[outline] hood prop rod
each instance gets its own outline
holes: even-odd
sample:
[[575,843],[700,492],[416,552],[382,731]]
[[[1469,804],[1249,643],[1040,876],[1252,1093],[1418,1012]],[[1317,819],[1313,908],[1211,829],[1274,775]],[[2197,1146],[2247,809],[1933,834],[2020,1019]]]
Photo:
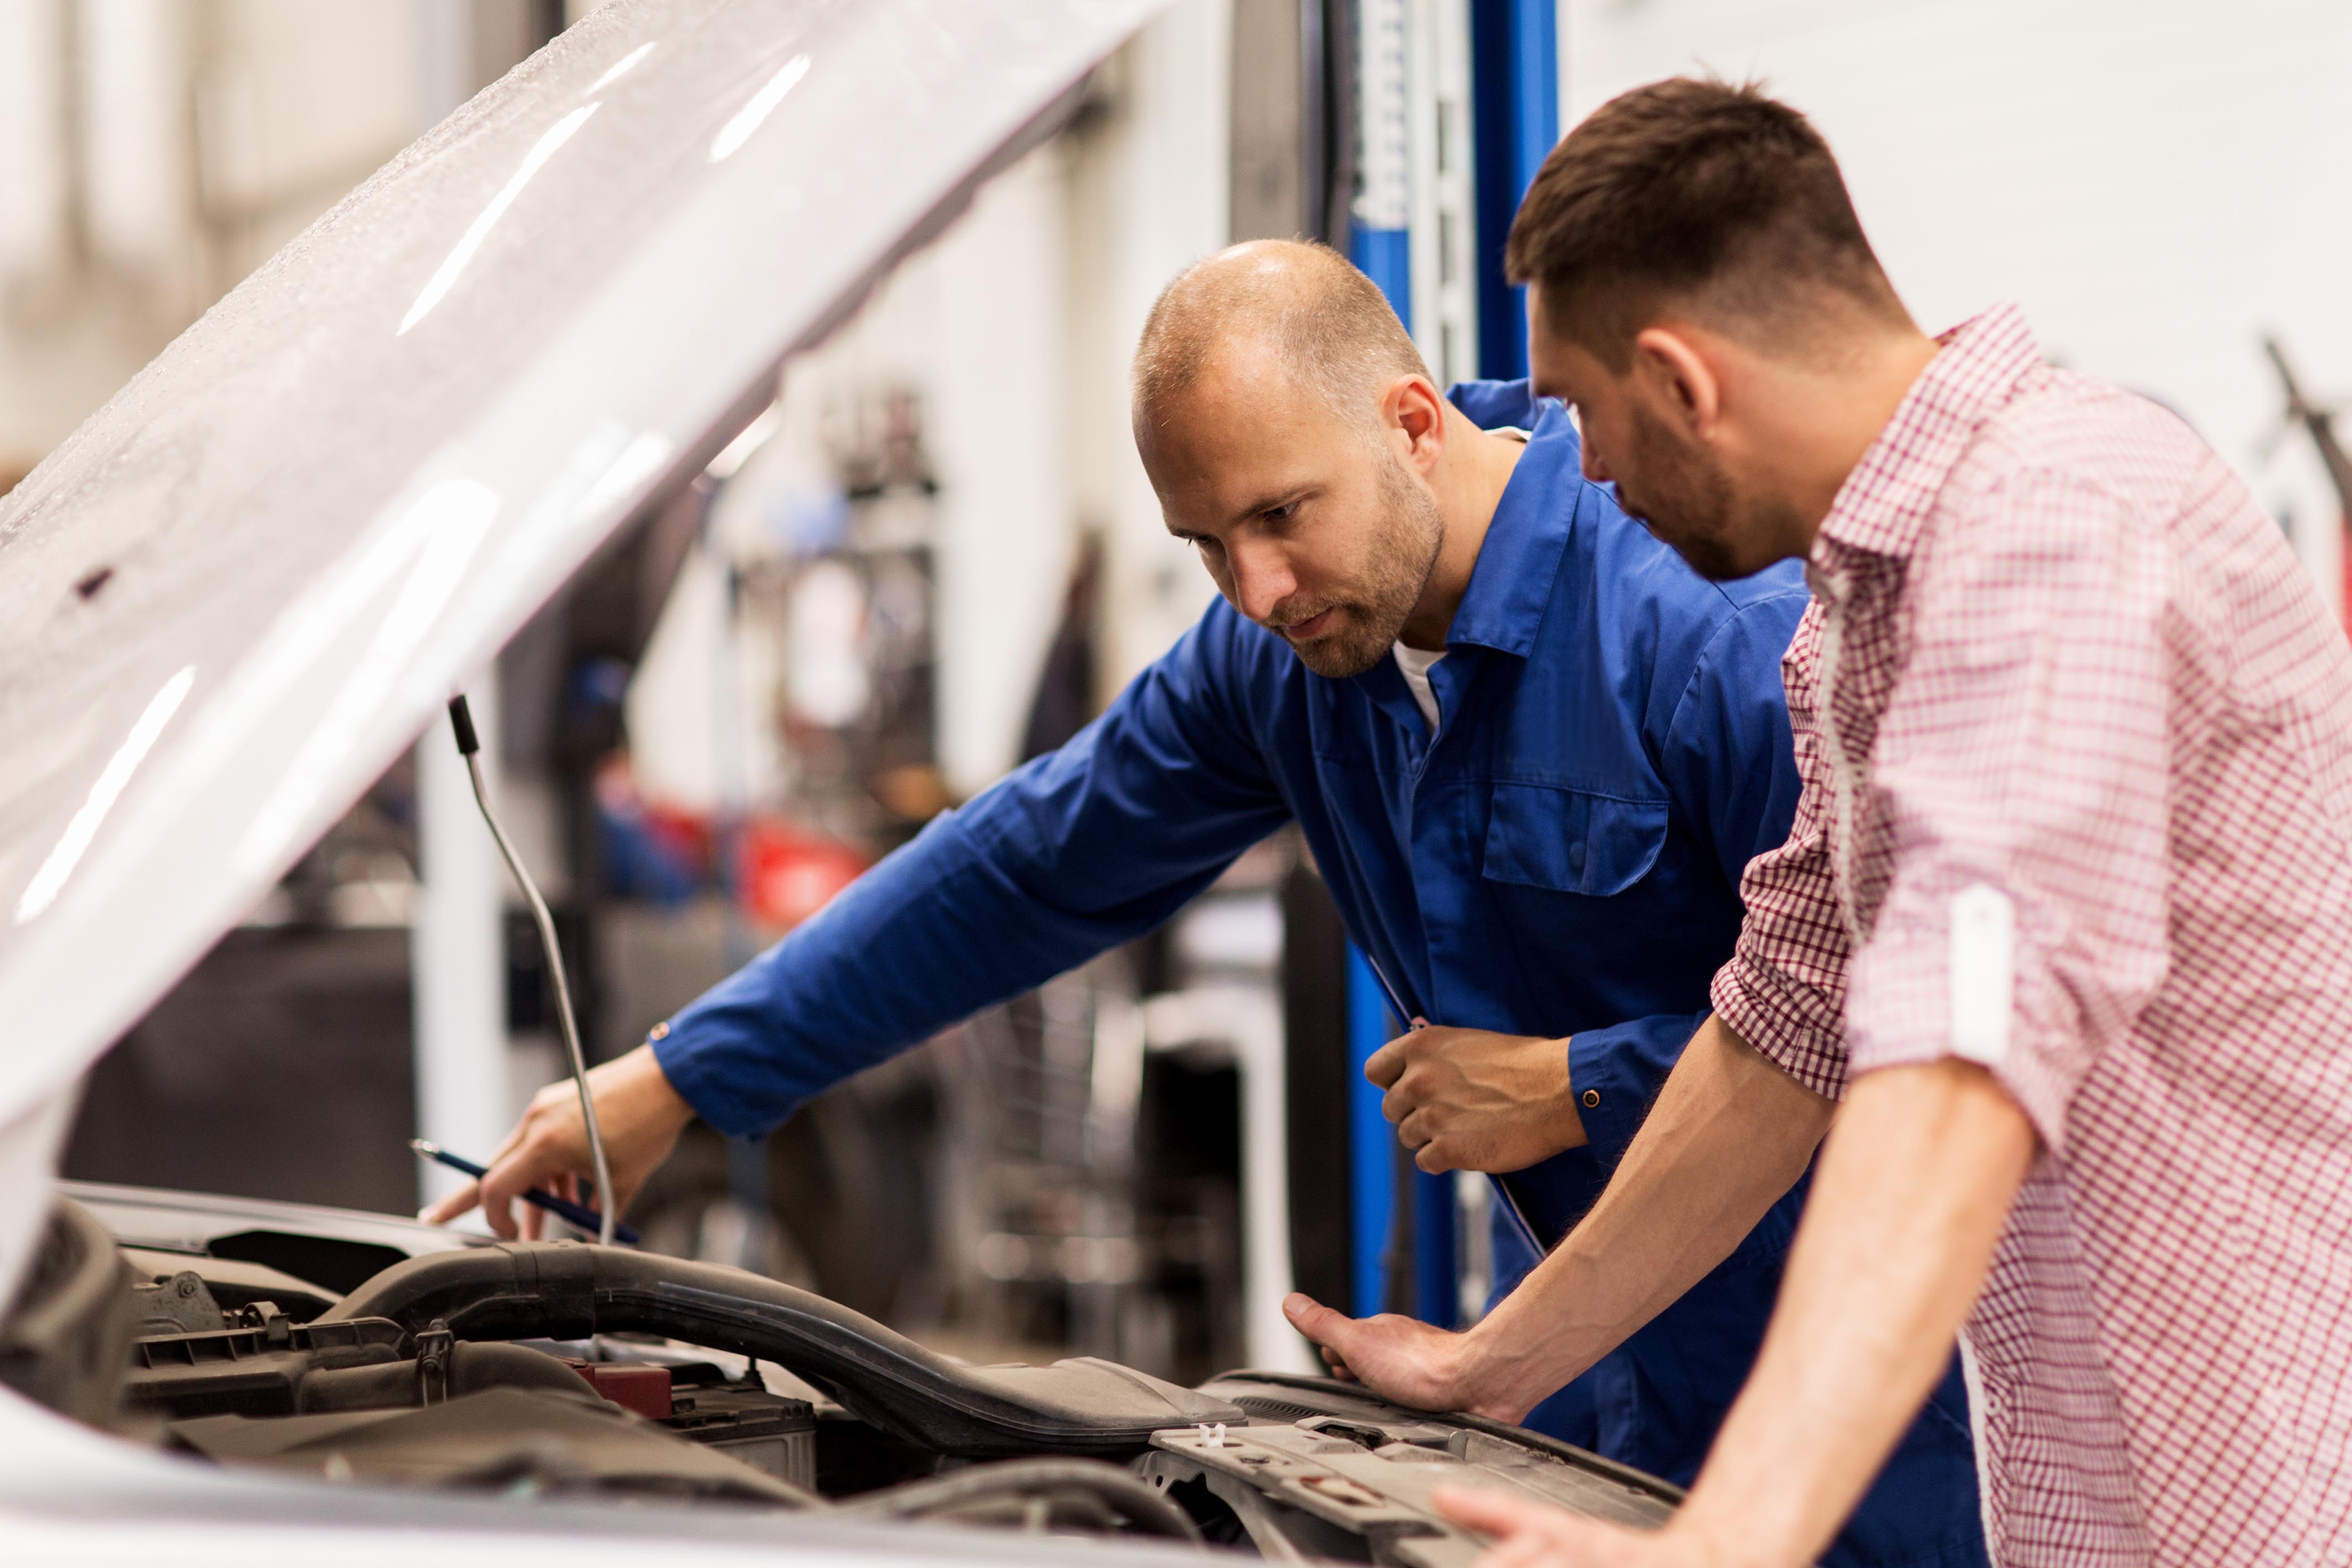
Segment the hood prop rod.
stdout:
[[479,759],[479,745],[466,697],[460,693],[450,701],[448,710],[458,750],[465,762],[478,805],[505,864],[523,893],[532,915],[551,979],[561,1029],[585,1125],[596,1191],[600,1244],[614,1244],[616,1205],[598,1118],[587,1081],[587,1069],[558,936],[550,909],[513,847],[492,805]]

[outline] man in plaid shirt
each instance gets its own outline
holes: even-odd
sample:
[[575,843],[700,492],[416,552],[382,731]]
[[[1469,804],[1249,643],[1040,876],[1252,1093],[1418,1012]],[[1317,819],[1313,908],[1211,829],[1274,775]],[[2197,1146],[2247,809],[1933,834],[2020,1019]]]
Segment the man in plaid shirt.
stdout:
[[1589,472],[1711,578],[1804,557],[1816,595],[1782,666],[1804,791],[1789,843],[1748,866],[1744,934],[1713,986],[1714,1015],[1686,1050],[1602,1199],[1514,1298],[1467,1335],[1291,1303],[1334,1364],[1406,1402],[1509,1415],[1629,1333],[1719,1257],[1821,1152],[1812,1193],[1762,1355],[1675,1522],[1646,1538],[1497,1494],[1457,1494],[1450,1510],[1504,1538],[1489,1563],[1802,1564],[1828,1542],[1963,1334],[1994,1557],[2004,1564],[2347,1564],[2352,1548],[2352,652],[2281,537],[2224,464],[2177,419],[2141,399],[2045,364],[2020,313],[2000,307],[1936,340],[1914,327],[1868,248],[1828,149],[1801,116],[1752,89],[1681,79],[1638,89],[1601,109],[1554,150],[1517,218],[1509,261],[1530,288],[1537,384],[1580,410]]

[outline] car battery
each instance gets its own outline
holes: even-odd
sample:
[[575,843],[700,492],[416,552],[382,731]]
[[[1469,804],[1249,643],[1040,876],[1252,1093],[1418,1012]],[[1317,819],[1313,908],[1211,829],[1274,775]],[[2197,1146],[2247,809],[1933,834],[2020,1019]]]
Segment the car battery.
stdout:
[[667,1364],[633,1362],[594,1362],[566,1357],[568,1364],[604,1399],[664,1426],[680,1436],[719,1450],[777,1479],[813,1489],[816,1485],[815,1416],[810,1402],[771,1394],[753,1377],[728,1380],[719,1369],[707,1363]]
[[816,1485],[816,1420],[810,1402],[772,1394],[753,1377],[727,1381],[709,1366],[675,1367],[670,1415],[662,1424],[680,1436],[718,1449],[779,1479],[814,1490]]
[[651,1420],[667,1421],[673,1410],[673,1385],[671,1369],[664,1365],[624,1363],[594,1363],[567,1357],[567,1363],[604,1399]]

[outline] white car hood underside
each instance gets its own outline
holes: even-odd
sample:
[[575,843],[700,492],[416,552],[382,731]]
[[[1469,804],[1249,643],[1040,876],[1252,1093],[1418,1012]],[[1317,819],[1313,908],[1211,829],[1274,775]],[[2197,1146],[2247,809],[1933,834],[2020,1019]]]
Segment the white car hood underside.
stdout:
[[887,268],[957,211],[976,183],[1034,136],[1068,89],[1150,14],[1160,0],[622,0],[601,8],[419,140],[205,315],[0,504],[0,1300],[6,1300],[43,1213],[68,1092],[83,1070],[262,896],[601,542],[696,470],[757,410],[778,363],[837,321]]

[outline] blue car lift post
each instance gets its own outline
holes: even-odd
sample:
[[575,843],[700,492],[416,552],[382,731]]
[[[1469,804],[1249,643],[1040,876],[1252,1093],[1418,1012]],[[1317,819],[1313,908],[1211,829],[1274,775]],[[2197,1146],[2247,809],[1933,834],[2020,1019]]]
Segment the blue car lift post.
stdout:
[[[1528,374],[1523,289],[1505,285],[1502,262],[1505,240],[1518,201],[1559,136],[1558,0],[1467,0],[1469,102],[1474,175],[1477,374],[1503,380]],[[1347,992],[1350,1065],[1350,1245],[1353,1311],[1360,1316],[1402,1306],[1425,1322],[1454,1328],[1465,1319],[1454,1176],[1421,1173],[1400,1157],[1395,1134],[1381,1110],[1381,1092],[1360,1076],[1367,1058],[1402,1029],[1364,956],[1350,947]],[[1409,95],[1432,90],[1433,70],[1407,0],[1360,0],[1356,6],[1360,190],[1349,238],[1351,259],[1381,288],[1409,330],[1426,338],[1426,325],[1415,322],[1411,157],[1398,158],[1417,121]]]

